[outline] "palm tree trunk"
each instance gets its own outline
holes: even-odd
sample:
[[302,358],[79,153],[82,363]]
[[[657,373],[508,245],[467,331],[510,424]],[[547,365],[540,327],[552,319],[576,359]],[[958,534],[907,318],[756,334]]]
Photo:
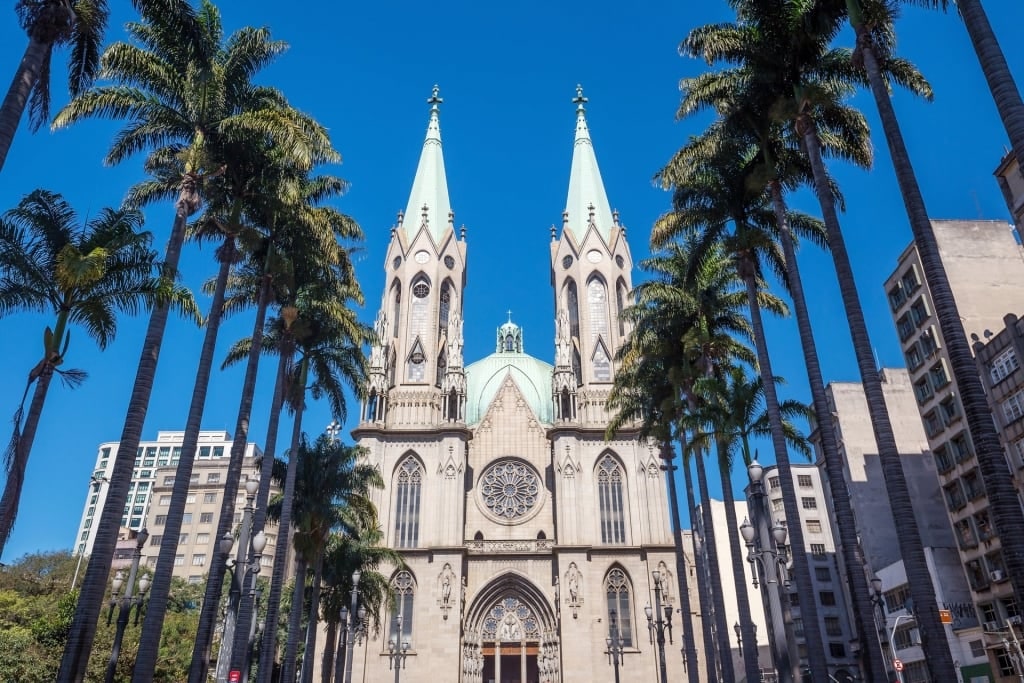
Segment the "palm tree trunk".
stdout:
[[689,683],[700,683],[693,626],[693,616],[688,583],[688,574],[684,556],[678,496],[674,473],[677,468],[673,463],[675,454],[670,441],[665,441],[662,445],[661,456],[663,463],[662,467],[666,472],[670,497],[673,540],[680,609],[683,632],[684,664],[686,668]]
[[[697,512],[691,472],[688,461],[684,456],[682,461],[688,509],[692,528],[691,533],[698,587],[698,594],[702,623],[702,635],[708,681],[718,681],[718,672],[716,651],[714,643],[714,629],[710,616],[713,610],[707,584],[707,578],[704,554],[697,544]],[[685,452],[685,442],[680,438],[681,451]]]
[[864,659],[864,670],[868,672],[871,680],[887,681],[886,667],[875,628],[874,605],[871,601],[866,574],[861,569],[865,564],[858,542],[858,533],[845,479],[843,461],[840,455],[830,407],[825,394],[825,387],[808,311],[795,251],[794,241],[788,225],[787,212],[780,181],[775,180],[770,185],[774,210],[779,227],[779,234],[785,260],[788,284],[799,332],[812,398],[820,444],[833,507],[832,513],[837,527],[848,586],[854,608],[854,622]]
[[2,497],[0,497],[0,556],[3,551],[13,529],[18,510],[29,457],[49,387],[53,377],[54,367],[49,361],[43,360],[40,373],[36,380],[36,385],[27,415],[21,432],[14,440],[10,466],[8,470]]
[[278,618],[282,590],[285,579],[287,557],[292,545],[292,510],[302,429],[302,420],[304,412],[304,394],[300,394],[300,404],[296,409],[289,453],[289,458],[284,489],[282,493],[282,505],[278,526],[279,530],[266,609],[265,626],[262,638],[259,667],[257,677],[258,683],[270,683],[273,672],[273,665],[276,653]]
[[208,390],[228,277],[234,258],[234,236],[226,238],[219,254],[220,265],[208,317],[184,434],[162,541],[147,604],[133,675],[133,682],[144,683],[152,680],[156,665],[178,543]]
[[[701,509],[703,532],[703,540],[708,572],[709,588],[713,604],[714,624],[717,640],[721,678],[724,683],[735,683],[735,676],[728,627],[726,620],[724,597],[722,592],[721,575],[718,561],[717,548],[703,450],[695,448],[694,457],[697,473],[699,490],[702,502]],[[692,396],[689,400],[691,413],[695,413],[695,402]]]
[[295,680],[295,671],[302,615],[304,608],[305,585],[307,580],[308,566],[301,553],[297,553],[298,557],[296,564],[295,583],[292,603],[289,615],[288,633],[284,656],[282,661],[280,681],[290,683]]
[[[58,677],[59,683],[78,683],[85,678],[100,612],[105,598],[112,559],[118,538],[120,522],[132,477],[135,459],[145,421],[169,311],[168,305],[160,305],[153,310],[148,325],[122,433],[108,484],[106,498],[79,596],[75,614],[64,651]],[[166,250],[162,276],[171,282],[176,278],[188,217],[198,209],[199,203],[195,176],[185,176],[176,205],[176,215]]]
[[[739,616],[740,632],[743,640],[742,651],[746,681],[754,682],[760,680],[760,671],[755,627],[752,618],[744,568],[744,562],[735,507],[735,498],[732,490],[731,475],[728,458],[719,451],[719,463],[727,528]],[[718,449],[723,444],[717,444]]]
[[[872,349],[851,266],[829,186],[815,127],[809,124],[804,132],[803,139],[814,172],[815,190],[822,208],[825,225],[864,390],[901,552],[927,663],[936,681],[955,680],[957,673],[945,641],[945,631],[939,616],[937,600],[900,457],[886,406],[880,377],[872,356]],[[992,421],[986,405],[986,419]],[[968,357],[968,367],[974,368]],[[1003,459],[1004,477],[1007,471]],[[975,382],[981,382],[975,373]]]
[[311,599],[306,634],[306,640],[304,652],[301,683],[312,683],[313,677],[313,664],[315,659],[316,639],[319,623],[319,602],[321,589],[323,560],[323,554],[322,549],[316,556],[313,582],[311,592]]
[[[998,111],[1011,143],[1021,173],[1024,173],[1024,104],[1011,72],[980,0],[957,0],[956,4],[962,17],[991,91]],[[1014,583],[1018,599],[1021,597],[1020,588]]]
[[321,683],[331,683],[334,666],[334,660],[337,643],[338,623],[332,620],[327,623],[327,629],[322,660],[321,677]]
[[[800,602],[800,613],[805,626],[805,641],[812,681],[828,681],[828,675],[818,610],[802,528],[789,456],[783,428],[783,423],[758,298],[758,290],[752,266],[746,266],[742,274],[746,285],[748,304],[760,375],[764,386],[765,403],[772,435],[772,443],[782,492],[793,565],[793,573],[797,589],[805,597]],[[791,662],[795,669],[799,669],[799,657],[794,653],[790,653]],[[794,676],[795,682],[803,679],[797,670]]]
[[[232,531],[235,505],[247,443],[248,430],[261,352],[264,323],[271,292],[271,275],[265,274],[262,280],[252,335],[252,341],[243,383],[241,399],[223,494],[221,509],[215,538],[219,539]],[[209,650],[220,600],[226,567],[227,557],[215,552],[211,561],[189,674],[189,683],[205,683],[209,664]],[[244,549],[247,557],[249,549]]]
[[8,91],[0,108],[0,172],[2,170],[32,90],[37,82],[42,69],[51,54],[52,44],[44,42],[30,36],[30,39]]

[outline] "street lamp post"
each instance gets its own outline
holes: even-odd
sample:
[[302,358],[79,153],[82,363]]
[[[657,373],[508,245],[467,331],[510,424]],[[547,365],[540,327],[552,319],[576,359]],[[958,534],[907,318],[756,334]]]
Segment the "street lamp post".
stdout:
[[739,530],[748,550],[748,560],[754,568],[753,587],[759,587],[758,575],[760,574],[768,604],[770,633],[769,643],[776,670],[780,683],[794,683],[801,680],[799,669],[799,660],[795,657],[796,649],[790,641],[786,620],[783,589],[790,586],[787,564],[788,560],[785,544],[788,534],[785,526],[778,522],[768,529],[769,516],[765,504],[765,495],[763,483],[763,467],[755,460],[748,465],[749,486],[747,490],[748,506],[753,524],[746,518]]
[[615,683],[620,683],[619,668],[624,664],[623,655],[624,649],[622,643],[621,635],[617,619],[617,614],[616,610],[610,610],[609,636],[606,639],[607,653],[609,656],[609,663],[613,666]]
[[354,617],[348,625],[345,655],[345,683],[351,683],[352,679],[353,656],[356,634],[356,621],[354,616],[359,614],[361,624],[365,614],[365,608],[360,608],[357,610],[359,591],[358,590],[361,573],[358,569],[353,572],[352,577],[351,608],[350,614]]
[[[344,683],[345,669],[346,663],[350,654],[348,649],[349,639],[349,620],[350,614],[348,606],[343,606],[340,611],[340,641],[335,664],[335,673],[333,679],[337,683]],[[365,606],[360,606],[352,618],[356,622],[353,631],[355,639],[353,644],[361,644],[366,625],[366,611]]]
[[645,613],[648,622],[649,632],[652,642],[656,639],[659,653],[659,659],[660,679],[661,683],[668,683],[665,649],[665,633],[668,632],[669,643],[672,643],[671,626],[672,607],[667,603],[663,608],[661,602],[662,590],[662,577],[660,572],[656,570],[651,573],[654,585],[655,606],[653,610],[649,604],[645,607]]
[[332,420],[325,428],[325,432],[329,439],[332,444],[336,442],[338,435],[341,431],[341,426],[336,420]]
[[[113,683],[125,630],[127,626],[132,608],[136,608],[135,624],[138,624],[146,593],[150,585],[149,575],[143,575],[138,581],[138,596],[134,595],[142,549],[149,536],[148,531],[144,528],[138,532],[137,541],[126,584],[124,580],[123,569],[116,572],[112,581],[112,592],[107,622],[109,626],[115,605],[120,605],[113,645],[105,676],[105,683]],[[125,592],[119,597],[122,586]]]
[[[239,679],[243,671],[248,639],[248,628],[243,627],[245,633],[239,638],[238,621],[240,604],[243,599],[255,594],[255,579],[260,570],[262,552],[266,545],[266,538],[262,530],[250,539],[255,498],[259,488],[258,480],[250,479],[245,482],[246,504],[243,511],[236,557],[226,563],[231,577],[228,606],[215,670],[217,683],[226,683],[233,672],[237,671]],[[219,540],[218,549],[222,555],[229,556],[235,544],[232,534],[228,532]],[[237,666],[232,666],[237,651],[238,658],[244,661]],[[247,558],[251,546],[252,556]]]
[[405,667],[406,660],[410,647],[410,643],[408,639],[402,640],[400,646],[398,641],[402,634],[402,624],[403,618],[401,613],[396,617],[397,629],[397,635],[390,638],[388,644],[389,669],[395,670],[395,683],[400,683],[400,673]]
[[[886,630],[886,623],[885,602],[883,592],[883,582],[878,576],[872,576],[870,583],[871,590],[870,599],[872,604],[876,611],[876,619],[881,616],[881,626],[876,620],[876,630],[880,640],[882,635]],[[896,654],[894,649],[890,649],[890,654],[892,659],[897,659]],[[896,672],[898,677],[902,680],[902,673]],[[888,671],[889,665],[885,665]],[[892,647],[891,641],[889,646]]]

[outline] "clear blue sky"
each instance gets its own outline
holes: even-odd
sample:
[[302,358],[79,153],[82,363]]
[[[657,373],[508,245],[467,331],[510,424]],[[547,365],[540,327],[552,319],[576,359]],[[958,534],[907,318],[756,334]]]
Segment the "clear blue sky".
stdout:
[[[675,123],[679,78],[700,72],[703,63],[678,57],[677,44],[693,26],[729,18],[725,2],[539,2],[359,3],[303,5],[257,0],[221,4],[225,26],[267,25],[292,47],[262,78],[328,126],[345,163],[335,171],[353,183],[339,207],[357,218],[368,236],[358,270],[369,303],[362,317],[371,322],[381,297],[384,251],[396,212],[405,207],[427,120],[426,98],[436,82],[444,99],[441,122],[451,201],[458,225],[466,224],[470,264],[465,306],[467,361],[488,354],[507,308],[524,328],[526,351],[550,361],[553,355],[553,302],[548,269],[549,225],[559,222],[565,202],[574,126],[573,87],[581,82],[589,99],[588,120],[609,197],[627,226],[635,261],[645,256],[650,225],[669,204],[669,195],[651,185],[650,178],[701,122]],[[896,104],[932,217],[1007,219],[1008,213],[992,174],[1007,142],[959,17],[910,8],[900,23],[900,53],[916,62],[933,83],[936,99],[931,105],[898,95]],[[88,370],[91,378],[75,392],[53,384],[30,461],[19,521],[3,558],[6,562],[29,551],[72,547],[98,443],[118,439],[139,353],[144,319],[123,322],[117,341],[102,355],[83,334],[73,335],[67,365]],[[83,215],[120,202],[128,186],[142,178],[140,159],[109,169],[100,163],[116,125],[90,122],[60,133],[20,131],[0,180],[0,209],[5,210],[38,186],[64,193]],[[877,354],[883,365],[904,366],[881,286],[911,237],[880,130],[874,171],[834,167],[850,206],[843,222]],[[158,430],[183,428],[202,332],[176,318],[169,327],[143,438],[154,438]],[[826,380],[856,380],[857,373],[829,258],[808,248],[801,257]],[[23,315],[0,320],[0,417],[14,414],[29,369],[37,361],[45,318]],[[787,395],[809,399],[793,320],[769,325],[776,372],[788,378]],[[241,375],[239,370],[215,374],[204,421],[206,429],[234,429]],[[1024,15],[1021,4],[990,0],[986,5],[1012,69],[1024,80],[1024,47],[1016,37]],[[0,19],[0,64],[12,74],[26,42],[9,7]],[[187,284],[195,286],[214,272],[210,251],[190,247],[182,264]],[[263,444],[270,395],[265,372],[254,408],[250,439]],[[150,209],[147,224],[161,250],[173,216],[170,205]],[[134,14],[128,1],[114,0],[110,39],[120,38],[120,26]],[[221,350],[250,329],[248,315],[222,327]],[[60,54],[54,65],[54,103],[59,107],[67,100]],[[331,419],[324,405],[311,408],[305,424],[317,432]],[[870,97],[856,99],[877,130]],[[805,192],[794,204],[816,212]]]

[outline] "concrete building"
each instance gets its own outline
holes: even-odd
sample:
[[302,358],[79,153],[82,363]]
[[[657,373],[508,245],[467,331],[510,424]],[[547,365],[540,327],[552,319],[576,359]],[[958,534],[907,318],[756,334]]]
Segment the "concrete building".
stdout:
[[1016,158],[1012,152],[1008,152],[1001,161],[994,174],[1006,201],[1013,221],[1019,229],[1024,223],[1024,180]]
[[[631,286],[632,261],[623,226],[608,202],[587,124],[581,90],[576,97],[576,127],[568,192],[560,233],[553,228],[549,254],[556,341],[549,348],[554,364],[527,354],[523,330],[512,321],[495,321],[495,351],[480,360],[463,359],[463,325],[488,325],[487,321],[463,319],[463,292],[467,284],[468,244],[464,230],[456,231],[449,201],[435,90],[426,135],[407,208],[394,227],[385,262],[387,282],[376,324],[380,344],[371,348],[369,394],[354,436],[385,477],[385,488],[373,494],[389,545],[401,551],[409,567],[390,576],[397,598],[382,634],[356,647],[353,681],[377,681],[390,679],[388,641],[409,642],[409,656],[401,677],[406,683],[517,681],[578,683],[612,679],[605,642],[613,609],[626,645],[624,673],[630,680],[655,680],[659,650],[649,637],[644,605],[654,604],[652,572],[658,570],[666,581],[668,603],[677,604],[675,566],[666,487],[657,449],[628,427],[606,442],[604,432],[610,418],[606,402],[616,368],[611,360],[629,330],[617,319]],[[670,678],[681,680],[684,666],[676,644],[666,653]]]
[[[865,566],[848,568],[881,580],[882,605],[876,615],[876,626],[887,661],[900,659],[904,666],[904,683],[926,682],[928,673],[912,616],[906,609],[908,590],[905,570],[890,507],[883,502],[888,498],[862,384],[854,382],[832,382],[825,388],[844,467],[844,486],[849,495]],[[960,562],[958,546],[951,528],[942,491],[920,417],[910,376],[905,369],[881,369],[883,393],[901,458],[940,609],[949,610],[953,621],[945,633],[953,660],[958,663],[965,681],[988,674],[990,669],[983,645],[981,629],[973,608],[970,591]],[[827,479],[819,443],[813,434],[823,479]],[[848,571],[841,553],[837,557],[843,577]],[[831,500],[830,487],[826,486],[826,498]],[[848,584],[844,577],[843,586],[846,591]]]
[[[223,484],[226,480],[232,440],[230,433],[222,431],[201,431],[199,438],[173,575],[195,582],[202,580],[217,549],[216,524],[220,509]],[[146,527],[151,537],[143,548],[142,563],[153,568],[156,563],[170,499],[184,432],[178,431],[159,431],[155,441],[142,441],[139,446],[128,497],[121,522],[125,530],[123,548],[120,541],[114,559],[119,561],[119,555],[134,552],[134,538],[140,528]],[[106,494],[106,482],[117,454],[118,442],[108,442],[100,445],[77,537],[76,553],[90,554],[92,546],[91,530],[97,521],[96,510],[102,511]],[[254,444],[249,443],[245,454],[243,482],[251,475],[257,476],[256,460],[263,452]],[[272,566],[277,534],[268,526],[268,543],[262,559],[262,565]],[[240,486],[234,521],[239,522],[245,502],[244,491]]]
[[[989,521],[988,502],[958,397],[960,392],[952,376],[949,361],[915,246],[911,244],[901,255],[897,267],[885,285],[930,450],[932,451],[949,518],[958,542],[959,555],[982,626],[998,623],[997,614],[982,609],[1010,598],[1012,591],[1001,558],[1001,544]],[[965,335],[982,338],[987,330],[1001,329],[1004,315],[1019,308],[1024,296],[1024,253],[1009,224],[1001,221],[961,221],[933,220],[933,226],[940,253],[963,324]],[[1005,670],[996,651],[989,659],[994,673]]]

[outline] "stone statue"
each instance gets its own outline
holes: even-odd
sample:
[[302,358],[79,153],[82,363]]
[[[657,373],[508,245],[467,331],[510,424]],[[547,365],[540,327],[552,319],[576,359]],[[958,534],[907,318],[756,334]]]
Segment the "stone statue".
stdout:
[[461,319],[457,311],[452,311],[449,316],[447,330],[448,354],[448,367],[462,367],[463,363],[462,348],[463,350],[463,329]]
[[572,609],[574,618],[577,618],[579,607],[582,605],[581,588],[582,575],[575,562],[571,562],[565,576],[567,591],[568,589],[567,603]]
[[378,314],[375,321],[374,328],[376,338],[371,347],[370,368],[382,368],[384,365],[384,347],[388,332],[388,324],[387,317],[382,309]]
[[456,578],[450,564],[446,563],[439,577],[441,589],[441,601],[442,605],[451,606],[452,586]]
[[571,334],[568,312],[564,309],[560,309],[556,321],[556,336],[555,343],[556,347],[555,362],[555,366],[566,366],[570,365]]
[[512,641],[521,639],[521,633],[518,621],[513,614],[508,613],[503,620],[497,634],[500,641]]

